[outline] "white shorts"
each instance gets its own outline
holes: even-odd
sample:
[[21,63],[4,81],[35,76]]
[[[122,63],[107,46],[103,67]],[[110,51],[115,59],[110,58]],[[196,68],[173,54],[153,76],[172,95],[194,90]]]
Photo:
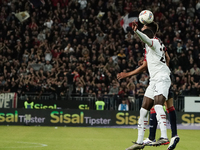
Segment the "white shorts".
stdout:
[[145,96],[154,100],[154,97],[158,95],[162,95],[161,94],[167,99],[165,100],[168,100],[168,96],[169,90],[171,84],[171,80],[169,79],[165,80],[153,81],[150,81],[150,83],[145,92],[144,96]]

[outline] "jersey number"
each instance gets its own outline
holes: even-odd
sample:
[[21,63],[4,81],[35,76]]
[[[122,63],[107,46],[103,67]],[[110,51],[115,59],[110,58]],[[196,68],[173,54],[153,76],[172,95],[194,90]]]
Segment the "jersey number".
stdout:
[[164,53],[165,47],[161,40],[159,38],[159,42],[161,46],[160,51],[164,52],[163,53],[162,56],[160,60],[162,63],[165,63],[165,51]]
[[161,57],[160,61],[164,63],[165,63],[165,61],[164,57]]

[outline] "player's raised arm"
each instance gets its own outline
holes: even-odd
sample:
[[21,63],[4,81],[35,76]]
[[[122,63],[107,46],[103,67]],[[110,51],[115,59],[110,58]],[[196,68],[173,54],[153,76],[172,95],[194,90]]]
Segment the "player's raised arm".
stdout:
[[[153,45],[153,40],[151,39],[145,34],[138,30],[135,31],[135,32],[140,39],[150,47],[154,46]],[[152,34],[153,36],[153,33],[150,29],[146,29],[142,32],[152,32]],[[151,33],[147,33],[150,34],[151,34]]]
[[153,45],[153,40],[149,38],[153,38],[154,36],[153,30],[152,32],[150,29],[146,29],[142,32],[145,32],[143,33],[137,29],[137,25],[135,21],[133,21],[132,24],[132,28],[133,30],[140,39],[150,47],[154,46]]

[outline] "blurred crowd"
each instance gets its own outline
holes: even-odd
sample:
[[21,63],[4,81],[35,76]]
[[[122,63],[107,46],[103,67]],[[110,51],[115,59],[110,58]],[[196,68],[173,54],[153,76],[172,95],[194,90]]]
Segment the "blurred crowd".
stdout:
[[[144,54],[143,46],[139,39],[131,31],[125,31],[120,25],[121,18],[128,13],[134,13],[137,18],[141,10],[148,9],[154,13],[154,20],[159,24],[160,29],[157,35],[163,42],[166,46],[171,59],[170,63],[170,67],[172,74],[172,88],[176,100],[178,95],[196,96],[200,96],[200,19],[200,0],[137,0],[133,1],[129,0],[35,0],[34,2],[25,0],[0,0],[0,93],[5,92],[17,92],[19,95],[28,92],[35,92],[39,96],[46,92],[55,93],[59,96],[72,95],[95,95],[98,99],[105,95],[113,95],[114,100],[116,95],[121,96],[130,96],[139,98],[143,96],[149,80],[149,75],[146,70],[141,74],[119,81],[115,78],[118,72],[128,72],[134,70],[142,63]],[[30,14],[30,18],[21,23],[14,14],[22,11],[26,11]],[[104,11],[104,15],[98,14]],[[139,27],[143,26],[139,22]]]

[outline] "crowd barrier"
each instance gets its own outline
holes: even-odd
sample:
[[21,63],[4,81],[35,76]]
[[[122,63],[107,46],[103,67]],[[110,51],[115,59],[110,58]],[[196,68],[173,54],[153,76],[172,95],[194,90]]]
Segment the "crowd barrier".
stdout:
[[25,93],[19,96],[19,100],[26,100],[27,96],[28,97],[31,99],[36,100],[36,99],[43,100],[57,100],[58,98],[57,94],[55,93],[49,93],[47,92],[43,93],[39,96],[40,95],[33,92],[25,92]]
[[[0,108],[24,108],[24,101],[25,103],[27,97],[29,97],[34,104],[34,109],[85,109],[94,110],[96,109],[95,104],[96,100],[97,102],[97,97],[86,94],[80,95],[74,95],[58,97],[54,92],[54,94],[50,93],[43,93],[39,98],[37,94],[33,93],[26,93],[23,95],[19,96],[18,97],[16,93],[1,93],[0,96]],[[193,112],[193,108],[196,107],[195,112],[200,112],[200,98],[198,97],[186,97],[187,99],[189,98],[188,102],[189,102],[186,106],[185,103],[185,96],[178,96],[177,99],[174,99],[174,106],[176,110],[177,111],[184,112],[186,108],[188,112]],[[100,98],[105,102],[105,106],[104,109],[107,110],[118,110],[118,107],[121,102],[120,96],[116,95],[104,95]],[[126,98],[129,104],[129,110],[134,111],[139,111],[141,107],[142,103],[143,97],[137,97],[137,98],[130,96],[126,97]],[[189,106],[189,111],[188,109]]]
[[[78,95],[72,95],[69,97],[65,97],[54,99],[45,98],[39,99],[35,99],[31,100],[34,102],[34,108],[37,109],[49,109],[47,108],[54,109],[91,109],[95,110],[96,109],[95,104],[98,98],[95,96],[91,96],[87,94],[84,94],[80,96]],[[121,98],[117,95],[103,95],[101,98],[101,100],[105,102],[105,105],[104,110],[118,110],[118,107],[121,102]],[[129,110],[135,111],[139,111],[142,104],[143,97],[136,98],[131,96],[129,96],[127,97],[126,98],[129,106]],[[27,95],[22,97],[19,97],[17,108],[24,108],[24,103],[26,100]],[[32,93],[31,95],[33,96],[32,98],[35,98]]]
[[[29,125],[52,126],[89,126],[87,127],[96,126],[133,126],[138,124],[139,112],[137,111],[112,111],[82,110],[78,110],[56,109],[48,109],[46,110],[42,109],[38,110],[34,109],[1,109],[0,112],[0,125],[23,125],[28,123]],[[177,112],[177,123],[187,128],[187,126],[192,126],[198,128],[196,129],[200,129],[200,113],[191,113]],[[169,121],[166,122],[169,124]]]
[[178,99],[174,99],[174,106],[177,112],[178,111],[184,111],[184,105],[185,107],[184,102],[184,96],[181,96],[181,95],[176,98]]

